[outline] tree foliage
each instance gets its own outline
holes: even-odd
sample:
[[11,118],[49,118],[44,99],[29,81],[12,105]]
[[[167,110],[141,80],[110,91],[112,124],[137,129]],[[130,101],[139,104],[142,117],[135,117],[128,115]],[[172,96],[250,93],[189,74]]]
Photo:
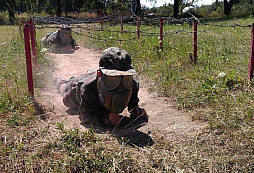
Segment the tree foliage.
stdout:
[[231,0],[227,1],[229,0],[224,0],[224,13],[225,15],[229,15],[234,3],[235,3],[235,0]]
[[241,6],[249,4],[249,5],[253,4],[253,0],[225,0],[223,1],[224,5],[224,14],[226,15],[230,15],[231,11],[231,9],[233,8],[233,4],[234,5],[240,4],[238,5]]
[[6,11],[8,10],[10,17],[14,19],[15,18],[14,14],[17,13],[21,13],[25,12],[31,14],[40,13],[38,14],[43,13],[53,15],[60,16],[63,14],[67,15],[68,13],[73,12],[79,13],[82,12],[96,12],[100,9],[101,9],[108,12],[126,12],[130,7],[133,2],[135,2],[135,9],[134,11],[136,14],[141,12],[141,7],[140,0],[133,0],[129,1],[123,0],[0,0],[0,11]]
[[[66,16],[71,13],[92,12],[97,13],[101,8],[104,12],[104,14],[121,13],[127,13],[131,14],[131,11],[137,15],[141,15],[145,12],[151,12],[156,13],[160,16],[173,16],[176,18],[178,18],[183,8],[190,5],[199,0],[174,0],[172,5],[171,3],[165,4],[161,7],[149,9],[148,8],[144,8],[141,10],[140,0],[0,0],[0,11],[7,11],[11,22],[15,19],[15,14],[17,14],[25,12],[31,15],[36,14],[44,14],[55,15],[59,17],[64,14]],[[251,9],[253,6],[253,0],[226,0],[220,1],[216,0],[213,4],[208,7],[202,7],[198,13],[202,13],[204,17],[206,12],[216,13],[220,13],[222,10],[222,14],[229,15],[233,12],[238,9]],[[146,0],[147,2],[151,2],[156,3],[158,0]]]

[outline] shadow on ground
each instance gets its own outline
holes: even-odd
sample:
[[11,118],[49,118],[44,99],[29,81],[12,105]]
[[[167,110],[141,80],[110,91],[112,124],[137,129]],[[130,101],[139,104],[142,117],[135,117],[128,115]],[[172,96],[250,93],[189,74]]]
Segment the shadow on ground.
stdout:
[[[103,134],[109,134],[115,137],[116,137],[119,142],[119,143],[133,146],[137,146],[141,147],[150,146],[154,143],[152,139],[149,135],[138,130],[140,128],[148,123],[148,117],[145,117],[133,119],[129,117],[125,116],[123,116],[123,118],[120,124],[119,124],[115,127],[109,127],[97,125],[84,124],[80,124],[83,126],[87,129],[92,129],[96,132],[94,133]],[[74,109],[70,109],[65,112],[72,116],[77,116],[77,111],[73,110]]]
[[138,130],[140,128],[148,123],[148,118],[146,118],[132,119],[128,117],[124,117],[120,124],[115,127],[107,127],[103,126],[91,125],[81,124],[85,127],[88,128],[92,128],[96,133],[105,134],[110,134],[115,137],[116,137],[119,142],[119,143],[133,146],[144,147],[153,145],[154,142],[153,141],[149,134],[144,133]]
[[67,47],[64,47],[60,48],[50,48],[50,53],[61,54],[73,54],[74,52],[74,50]]

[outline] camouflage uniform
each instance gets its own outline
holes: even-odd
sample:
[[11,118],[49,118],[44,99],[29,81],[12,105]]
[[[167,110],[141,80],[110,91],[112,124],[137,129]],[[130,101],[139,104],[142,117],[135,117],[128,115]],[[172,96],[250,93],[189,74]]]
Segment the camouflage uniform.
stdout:
[[56,79],[58,91],[63,95],[63,103],[68,107],[77,110],[80,115],[81,122],[85,124],[102,124],[108,126],[114,126],[121,122],[121,117],[120,115],[127,106],[130,113],[130,119],[144,117],[148,118],[144,109],[138,107],[139,100],[138,95],[139,85],[133,78],[136,72],[131,65],[131,59],[127,51],[117,47],[110,47],[102,52],[101,58],[99,62],[99,70],[91,70],[75,78],[73,77],[68,81],[60,80],[60,78]]
[[[80,115],[81,122],[83,117],[87,115],[91,115],[94,118],[92,123],[97,124],[102,124],[107,126],[111,126],[108,120],[108,116],[110,111],[104,107],[100,101],[97,90],[97,70],[93,69],[84,74],[80,75],[80,76],[75,78],[73,77],[68,81],[57,79],[57,87],[59,91],[63,97],[63,103],[68,107],[72,109],[78,110],[78,112],[81,116]],[[133,79],[132,92],[131,98],[128,104],[128,111],[132,110],[136,106],[138,106],[139,99],[138,96],[139,84]]]
[[43,41],[46,46],[51,46],[53,44],[57,45],[57,47],[62,48],[70,45],[72,49],[75,49],[76,43],[71,34],[71,28],[67,25],[63,25],[62,28],[56,31],[49,34],[40,41]]

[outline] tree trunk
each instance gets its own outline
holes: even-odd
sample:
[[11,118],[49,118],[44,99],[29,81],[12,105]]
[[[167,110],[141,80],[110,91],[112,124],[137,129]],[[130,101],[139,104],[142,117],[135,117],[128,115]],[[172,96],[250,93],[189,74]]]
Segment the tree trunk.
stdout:
[[179,14],[179,0],[174,0],[174,10],[173,17],[178,18]]
[[231,0],[227,1],[229,0],[224,0],[224,14],[226,15],[230,15],[231,10],[234,2],[234,0]]
[[57,8],[56,15],[57,17],[61,17],[61,0],[57,0]]
[[9,15],[10,21],[11,22],[13,23],[15,19],[14,9],[15,5],[15,1],[9,0],[7,0],[7,6]]
[[140,0],[137,0],[136,14],[138,16],[142,15],[141,14],[141,7]]

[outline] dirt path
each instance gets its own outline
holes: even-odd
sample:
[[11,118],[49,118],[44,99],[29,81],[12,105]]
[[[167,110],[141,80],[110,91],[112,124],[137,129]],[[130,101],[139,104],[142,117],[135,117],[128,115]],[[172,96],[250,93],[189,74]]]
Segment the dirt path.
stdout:
[[[149,116],[149,120],[148,124],[140,128],[139,130],[145,133],[152,129],[165,130],[172,133],[176,133],[178,135],[195,134],[205,126],[205,124],[203,124],[191,121],[191,119],[186,113],[177,110],[173,108],[171,104],[167,98],[160,97],[156,97],[152,94],[147,92],[147,88],[144,87],[141,82],[139,94],[140,101],[139,106],[145,108]],[[68,79],[73,76],[77,76],[82,73],[86,71],[87,69],[98,68],[98,64],[100,53],[92,50],[80,47],[80,49],[71,54],[61,54],[51,53],[51,57],[55,59],[56,63],[56,70],[52,73],[55,77],[57,76],[67,80]],[[54,105],[57,116],[59,116],[59,121],[62,121],[66,127],[72,128],[74,127],[78,128],[82,130],[87,130],[84,126],[80,125],[80,121],[77,115],[68,115],[66,112],[67,108],[63,104],[61,95],[58,94],[53,86],[48,85],[46,90],[42,93],[43,97],[47,103]],[[127,111],[122,114],[126,115]]]

